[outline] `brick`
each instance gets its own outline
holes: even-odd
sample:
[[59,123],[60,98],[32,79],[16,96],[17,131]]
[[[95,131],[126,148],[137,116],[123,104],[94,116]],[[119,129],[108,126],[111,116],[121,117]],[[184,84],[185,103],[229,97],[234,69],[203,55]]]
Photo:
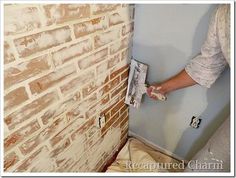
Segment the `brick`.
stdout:
[[128,126],[123,128],[122,127],[121,134],[121,138],[127,138],[128,136]]
[[118,76],[118,77],[114,79],[104,86],[99,92],[101,96],[102,96],[114,88],[119,84],[120,80],[120,76]]
[[36,93],[40,93],[55,85],[60,83],[60,82],[64,81],[72,76],[76,73],[76,69],[74,65],[72,64],[50,73],[44,76],[29,83],[30,89],[32,94]]
[[86,144],[85,142],[86,146],[85,144],[86,149],[88,149],[94,145],[101,137],[101,132],[100,128],[99,128],[95,125],[90,128],[89,129],[85,134],[86,136]]
[[22,37],[14,40],[15,45],[20,57],[26,57],[38,52],[40,52],[42,51],[65,43],[71,41],[71,34],[70,29],[68,26],[64,26],[66,27],[63,27],[51,30],[46,31],[31,35]]
[[90,128],[88,130],[85,134],[87,138],[90,138],[94,136],[94,134],[98,133],[99,129],[98,130],[97,126],[93,125],[95,126],[93,126]]
[[118,10],[114,13],[109,16],[109,26],[112,26],[126,22],[127,22],[131,21],[133,17],[132,8],[130,8],[129,6],[125,8],[122,8]]
[[32,134],[38,130],[40,129],[40,125],[39,124],[36,120],[31,122],[30,123],[14,132],[8,136],[4,139],[4,150],[5,152],[9,150],[19,143],[26,139],[27,138]]
[[127,89],[127,84],[126,86],[123,91],[122,91],[119,93],[119,97],[120,99],[126,97]]
[[104,105],[108,103],[110,99],[109,94],[107,94],[103,99],[102,97],[101,104]]
[[115,71],[110,74],[110,79],[112,79],[118,76],[119,75],[129,67],[129,65],[126,65],[122,67]]
[[89,81],[93,80],[93,79],[95,76],[94,72],[90,71],[89,71],[85,73],[80,75],[74,79],[70,81],[61,87],[60,88],[62,93],[66,95],[67,94],[76,89],[85,84]]
[[88,110],[85,114],[86,119],[87,118],[91,118],[89,117],[95,116],[93,115],[97,112],[98,106],[99,108],[98,104],[96,104],[94,105],[88,109]]
[[57,66],[63,64],[73,59],[74,58],[82,56],[82,55],[87,53],[91,51],[92,49],[92,43],[90,39],[86,39],[86,40],[81,41],[75,44],[73,44],[67,47],[65,47],[57,51],[52,53],[52,55],[53,61],[56,67]]
[[21,108],[7,116],[8,117],[5,117],[4,121],[10,130],[15,128],[18,125],[27,120],[39,112],[46,108],[50,105],[58,100],[58,97],[56,93],[52,92],[51,92],[37,99]]
[[55,157],[59,154],[63,152],[65,149],[71,145],[70,139],[68,138],[66,139],[55,149],[50,152],[50,157],[54,158]]
[[97,75],[98,75],[102,74],[106,72],[110,69],[118,64],[120,60],[120,55],[119,53],[111,57],[108,61],[104,61],[104,62],[98,65],[97,64],[96,71]]
[[108,26],[106,17],[105,16],[103,17],[96,18],[91,20],[76,24],[74,24],[74,33],[76,38],[78,38],[82,37],[86,35],[92,34],[92,33],[107,29]]
[[[60,109],[55,108],[57,109],[52,108],[54,109],[49,108],[51,109],[46,110],[41,117],[42,122],[45,126],[46,125],[57,116],[57,111]],[[60,113],[63,113],[59,111],[59,112],[58,116]]]
[[119,113],[117,112],[116,114],[111,117],[108,121],[108,123],[107,121],[104,127],[103,127],[101,131],[102,131],[102,135],[106,134],[106,133],[109,127],[110,128],[113,124],[114,123],[115,123],[119,117]]
[[129,61],[131,58],[130,50],[131,51],[129,48],[126,48],[126,49],[122,51],[121,56],[121,61],[126,60],[124,61]]
[[8,6],[4,6],[4,34],[7,35],[12,35],[24,32],[30,31],[34,29],[40,28],[42,26],[40,20],[39,12],[37,8],[32,6],[26,7],[17,6],[17,7]]
[[10,110],[19,105],[28,99],[28,96],[24,87],[19,87],[21,88],[18,88],[12,91],[6,95],[4,97],[4,111],[6,112]]
[[[68,170],[70,172],[87,172],[92,171],[88,168],[88,164],[87,155],[83,155],[80,159],[73,164],[72,165]],[[61,169],[62,170],[64,170],[63,166]]]
[[19,161],[19,157],[17,156],[15,152],[12,152],[10,153],[4,157],[4,171],[6,171],[11,167],[13,166]]
[[134,29],[134,22],[132,22],[126,25],[123,25],[122,28],[122,36],[124,36],[128,34],[128,33],[132,33]]
[[120,4],[94,4],[92,10],[92,14],[95,15],[100,14],[111,11],[116,10],[119,6],[120,8]]
[[49,125],[44,129],[36,135],[29,139],[19,146],[20,151],[25,155],[31,152],[39,145],[44,142],[54,134],[55,134],[61,130],[62,129],[63,129],[66,124],[63,117],[59,117],[59,118]]
[[[101,169],[102,171],[102,166],[103,168],[106,163],[107,159],[107,157],[110,155],[107,153],[103,152],[102,156],[101,154],[101,159],[98,161],[97,162],[95,167],[98,168],[98,172],[100,172]],[[111,163],[109,164],[108,162],[109,166]]]
[[120,37],[120,33],[119,29],[114,29],[116,30],[112,30],[96,35],[94,38],[94,44],[95,48],[98,48],[107,44],[116,40]]
[[122,136],[121,134],[121,138],[120,145],[123,145],[120,147],[122,147],[127,143],[128,137],[128,130],[127,128],[127,132],[125,132]]
[[94,132],[91,136],[87,136],[86,146],[88,149],[94,145],[101,137],[101,133],[100,129],[96,126],[93,126],[92,129],[94,128]]
[[107,95],[103,97],[100,101],[95,104],[91,106],[85,114],[86,118],[91,118],[96,112],[100,112],[101,108],[102,108],[106,105],[109,100],[108,95]]
[[128,126],[126,130],[127,131],[122,132],[121,137],[120,141],[121,139],[120,144],[121,145],[125,145],[125,143],[127,143],[129,137],[128,134]]
[[129,75],[129,69],[125,70],[121,75],[121,80],[127,79]]
[[106,73],[108,70],[108,62],[106,59],[105,61],[101,63],[96,66],[96,75],[100,75]]
[[[70,171],[70,166],[71,168],[74,163],[74,160],[73,159],[69,159],[65,161],[64,160],[63,164],[60,165],[60,164],[57,165],[61,167],[57,169],[56,172],[76,172],[74,171]],[[79,169],[75,170],[78,171],[78,170]]]
[[58,133],[49,140],[51,145],[54,147],[56,145],[67,136],[70,135],[78,129],[78,127],[79,127],[83,124],[84,120],[77,119],[73,121],[65,127]]
[[44,11],[44,15],[46,16],[47,25],[50,25],[55,23],[57,24],[79,19],[86,18],[90,16],[90,5],[74,4],[49,4],[43,6]]
[[[128,115],[128,109],[127,109],[123,112],[120,111],[120,122],[122,122]],[[122,105],[121,107],[123,107]]]
[[74,108],[76,107],[73,107],[73,109],[66,111],[66,118],[68,122],[69,122],[76,119],[84,120],[85,118],[83,112],[80,112],[82,111]]
[[121,92],[120,97],[120,98],[124,98],[126,95],[127,91],[127,87]]
[[96,90],[97,90],[99,86],[95,84],[97,83],[93,81],[94,82],[89,83],[89,84],[82,88],[82,92],[83,98],[85,98],[95,91]]
[[111,67],[110,73],[112,74],[114,72],[127,65],[128,67],[129,61],[120,61],[119,63],[112,68]]
[[66,117],[70,119],[70,120],[74,119],[78,117],[80,117],[80,116],[84,111],[87,108],[92,104],[97,101],[97,94],[95,93],[93,94],[86,99],[83,100],[83,102],[78,104],[73,107],[72,107],[68,110],[66,114],[68,116]]
[[99,116],[103,116],[104,114],[106,122],[110,117],[110,109],[112,108],[111,104],[112,105],[109,95],[108,93],[105,97],[104,95],[104,97],[100,102],[100,103],[105,102],[103,100],[107,101],[102,105],[106,105],[105,109],[104,107],[99,109]]
[[44,125],[46,125],[50,122],[54,120],[54,118],[55,118],[60,115],[64,113],[69,109],[73,107],[71,106],[77,105],[80,100],[81,97],[79,92],[76,92],[74,96],[70,97],[57,105],[56,107],[50,108],[43,113],[41,117],[40,117]]
[[118,128],[120,127],[120,122],[119,118],[115,120],[111,127]]
[[[36,163],[37,163],[38,166],[46,167],[50,168],[47,166],[51,164],[48,164],[48,162],[44,162],[46,161],[44,160],[49,161],[48,158],[49,152],[47,147],[45,146],[44,146],[40,148],[27,158],[16,168],[15,172],[24,172],[29,171],[29,168]],[[42,169],[41,171],[43,171]]]
[[[123,126],[126,126],[128,122],[128,116],[125,112],[124,114],[126,114],[126,118],[125,116],[120,124],[120,127],[123,128],[125,127]],[[123,117],[123,116],[122,115],[122,117]]]
[[125,104],[121,107],[120,112],[121,114],[127,110],[128,109],[128,105],[124,103]]
[[62,158],[64,159],[58,159],[60,160],[56,159],[57,168],[58,167],[60,168],[58,169],[57,170],[57,171],[62,172],[67,172],[68,168],[74,164],[75,160],[73,159],[68,159]]
[[[76,140],[72,140],[74,141],[70,143],[72,143],[71,146],[56,157],[56,162],[59,168],[60,166],[64,167],[65,163],[69,160],[72,159],[74,162],[71,163],[71,166],[73,166],[73,163],[77,161],[81,160],[81,157],[85,163],[87,160],[87,150],[85,150],[85,145],[84,147],[85,141],[85,137],[84,135],[80,135]],[[74,170],[77,171],[79,170]]]
[[103,75],[105,76],[101,76],[96,79],[84,87],[82,88],[82,92],[83,98],[87,97],[88,96],[95,91],[100,87],[109,81],[109,75]]
[[110,54],[114,54],[119,51],[125,48],[129,47],[130,43],[130,37],[125,37],[125,38],[118,42],[111,45],[110,48]]
[[93,54],[78,61],[78,65],[80,69],[88,69],[86,68],[91,67],[96,64],[100,62],[105,60],[107,58],[108,52],[108,48],[104,48],[106,49],[103,49],[97,52],[93,53]]
[[[119,13],[125,9],[129,9],[130,5],[110,4],[91,4],[87,5],[75,4],[40,4],[38,10],[45,16],[40,17],[42,25],[32,32],[18,35],[12,41],[8,41],[9,49],[7,62],[12,64],[6,65],[4,77],[8,76],[5,97],[6,103],[4,123],[7,128],[8,137],[33,121],[39,121],[44,126],[38,125],[34,132],[30,127],[24,128],[28,133],[21,132],[8,138],[8,154],[12,152],[20,153],[19,158],[14,155],[7,165],[12,165],[7,170],[18,172],[64,172],[98,170],[106,161],[109,156],[114,154],[115,145],[107,150],[99,150],[106,132],[114,127],[118,127],[122,124],[123,141],[127,136],[128,107],[123,103],[117,111],[116,108],[126,95],[128,67],[123,70],[123,66],[127,64],[129,59],[129,44],[132,34],[132,23],[127,14]],[[103,131],[94,125],[98,115],[105,114],[107,123]],[[24,84],[29,84],[29,88],[35,101],[29,101]],[[53,89],[58,89],[50,96],[44,96]],[[44,57],[32,58],[41,53],[47,53]],[[51,25],[50,30],[42,31],[46,25]],[[86,14],[81,7],[88,8]],[[93,157],[89,155],[95,155],[96,159],[92,161]],[[109,24],[114,27],[109,30]],[[16,159],[21,159],[15,164]],[[20,62],[16,62],[20,56]],[[49,143],[50,149],[46,148]],[[30,4],[25,6],[35,6]]]
[[7,64],[15,60],[15,59],[12,48],[10,47],[9,42],[8,44],[5,40],[4,42],[4,64]]
[[104,115],[106,120],[106,123],[110,118],[110,109],[114,106],[112,105],[108,107],[107,108],[100,112],[100,116]]
[[95,117],[94,117],[90,119],[86,122],[74,132],[73,132],[71,136],[72,140],[75,140],[77,134],[78,135],[85,134],[85,132],[87,132],[91,127],[95,125]]
[[122,136],[127,134],[128,132],[129,124],[128,123],[126,124],[122,127],[121,128],[121,134]]
[[114,90],[111,94],[111,98],[113,98],[123,91],[123,90],[128,84],[128,82],[126,81],[124,82],[120,85],[120,86],[115,89]]
[[48,61],[50,59],[48,55],[45,55],[38,57],[28,61],[19,63],[14,66],[9,68],[4,71],[4,88],[8,88],[13,85],[26,80],[39,74],[49,70],[51,66],[50,65]]
[[117,54],[115,55],[109,59],[108,63],[108,67],[109,69],[113,67],[119,63],[120,59],[120,54]]
[[[100,153],[102,152],[95,154],[98,156],[94,157],[94,161],[93,159],[92,156],[89,155],[92,155],[98,151],[98,149],[97,149],[102,142],[103,138],[103,135],[101,135],[101,138],[100,138],[94,142],[94,144],[89,147],[89,151],[88,162],[91,162],[91,160],[93,161],[99,162],[97,161],[101,158],[98,157],[101,157],[103,153]],[[93,167],[95,166],[90,166],[90,168]]]
[[123,99],[118,102],[120,103],[117,103],[115,107],[111,110],[111,116],[115,114],[118,110],[119,112],[119,109],[123,106],[124,100]]

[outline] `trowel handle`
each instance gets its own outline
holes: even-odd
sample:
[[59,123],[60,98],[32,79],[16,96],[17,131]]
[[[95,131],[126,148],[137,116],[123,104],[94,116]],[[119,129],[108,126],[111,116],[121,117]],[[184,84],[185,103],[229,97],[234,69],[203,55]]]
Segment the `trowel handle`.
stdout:
[[167,97],[159,92],[159,89],[161,88],[155,88],[153,87],[151,94],[152,95],[153,95],[159,99],[157,100],[166,101],[167,99]]

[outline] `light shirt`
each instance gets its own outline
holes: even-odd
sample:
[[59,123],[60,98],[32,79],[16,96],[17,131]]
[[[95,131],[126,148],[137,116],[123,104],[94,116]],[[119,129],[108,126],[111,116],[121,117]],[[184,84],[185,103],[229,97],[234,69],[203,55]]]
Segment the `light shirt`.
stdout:
[[225,68],[229,64],[230,67],[230,5],[219,5],[215,11],[211,19],[209,26],[207,37],[201,49],[201,53],[190,61],[186,66],[185,69],[189,76],[199,84],[208,88],[212,87],[211,86],[220,75]]

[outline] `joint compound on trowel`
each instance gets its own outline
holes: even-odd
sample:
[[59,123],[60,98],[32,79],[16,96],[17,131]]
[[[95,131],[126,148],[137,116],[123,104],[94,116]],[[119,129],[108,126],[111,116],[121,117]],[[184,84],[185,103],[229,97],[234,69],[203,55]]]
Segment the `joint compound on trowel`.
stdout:
[[[139,108],[141,103],[142,97],[142,95],[146,93],[147,91],[147,89],[148,85],[144,83],[146,79],[148,66],[147,65],[137,61],[138,60],[133,59],[131,60],[129,76],[128,81],[128,86],[125,101],[125,103],[136,108]],[[161,88],[154,88],[151,94],[155,96],[160,100],[166,100],[166,97],[157,91]]]

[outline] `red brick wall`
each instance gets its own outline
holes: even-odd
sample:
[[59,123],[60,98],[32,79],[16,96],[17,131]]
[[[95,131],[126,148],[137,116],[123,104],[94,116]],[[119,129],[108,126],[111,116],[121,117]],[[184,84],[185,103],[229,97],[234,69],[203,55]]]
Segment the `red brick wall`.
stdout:
[[[96,171],[100,169],[126,139],[128,127],[128,107],[123,103],[127,87],[128,65],[133,28],[134,6],[121,4],[98,5],[68,4],[59,5],[51,4],[13,4],[4,6],[4,95],[4,171],[9,172],[67,172]],[[97,118],[103,113],[106,117],[106,125],[101,129],[96,126]]]

